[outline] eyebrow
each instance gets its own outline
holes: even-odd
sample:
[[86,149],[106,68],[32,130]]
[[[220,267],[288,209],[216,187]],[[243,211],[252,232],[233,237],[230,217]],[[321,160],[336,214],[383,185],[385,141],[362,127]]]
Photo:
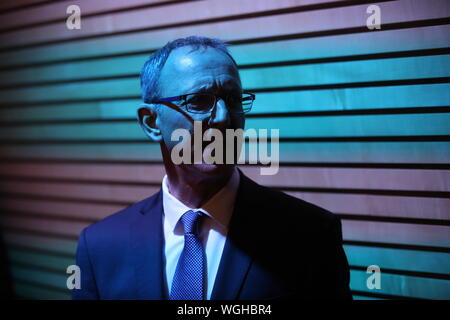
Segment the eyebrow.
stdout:
[[[243,89],[234,81],[232,79],[221,84],[221,89],[232,91],[237,91]],[[211,91],[212,90],[217,90],[219,86],[215,83],[211,84],[213,85],[205,84],[204,84],[198,87],[193,87],[197,89],[195,90],[194,88],[194,92],[201,93],[207,93]]]

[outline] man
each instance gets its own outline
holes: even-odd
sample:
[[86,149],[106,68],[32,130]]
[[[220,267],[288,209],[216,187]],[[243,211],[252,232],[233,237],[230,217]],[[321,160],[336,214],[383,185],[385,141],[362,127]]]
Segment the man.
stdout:
[[[161,146],[163,160],[167,174],[158,193],[94,224],[82,231],[77,252],[77,263],[81,269],[81,289],[73,289],[73,299],[284,299],[313,298],[350,299],[348,264],[342,246],[341,226],[338,218],[325,210],[306,202],[259,185],[248,178],[232,164],[217,164],[200,161],[175,165],[171,156],[176,143],[171,136],[175,129],[183,128],[193,134],[195,121],[201,122],[203,130],[216,129],[223,133],[227,129],[243,129],[245,122],[244,112],[249,110],[255,95],[243,92],[236,63],[220,40],[200,37],[190,37],[170,42],[150,57],[141,73],[141,85],[144,104],[138,111],[138,120],[146,135]],[[224,148],[224,153],[233,152],[228,148]]]

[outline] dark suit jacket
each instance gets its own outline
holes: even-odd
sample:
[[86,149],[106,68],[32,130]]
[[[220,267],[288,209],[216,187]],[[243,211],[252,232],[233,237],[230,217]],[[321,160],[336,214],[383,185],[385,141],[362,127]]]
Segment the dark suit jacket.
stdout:
[[[240,172],[241,180],[226,242],[214,286],[211,299],[227,300],[316,298],[321,299],[351,299],[349,287],[349,271],[346,257],[342,247],[341,224],[336,216],[314,205],[255,183]],[[81,289],[73,289],[73,299],[168,299],[168,292],[165,279],[162,190],[157,193],[88,227],[81,232],[77,252],[77,264],[81,269]]]

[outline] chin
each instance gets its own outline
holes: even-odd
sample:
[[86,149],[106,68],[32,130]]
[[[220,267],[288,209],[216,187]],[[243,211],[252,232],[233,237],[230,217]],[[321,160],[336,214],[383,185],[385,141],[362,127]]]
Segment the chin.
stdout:
[[217,172],[222,172],[226,171],[226,165],[220,164],[210,164],[202,163],[200,164],[194,164],[193,167],[197,170],[203,172],[212,172],[210,173]]
[[221,164],[212,164],[203,163],[199,164],[196,164],[192,165],[196,170],[207,173],[208,172],[214,173],[215,172],[219,173],[220,172],[228,172],[231,168],[232,170],[233,165]]
[[228,176],[233,169],[234,165],[226,164],[212,164],[203,163],[199,164],[185,165],[185,168],[192,174],[194,174],[205,177],[218,178],[224,176]]

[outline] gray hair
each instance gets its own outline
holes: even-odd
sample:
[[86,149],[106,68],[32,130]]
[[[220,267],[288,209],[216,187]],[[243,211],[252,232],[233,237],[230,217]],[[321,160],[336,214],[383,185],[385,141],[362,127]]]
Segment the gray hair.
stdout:
[[237,63],[228,51],[227,46],[222,40],[212,38],[197,36],[189,36],[191,37],[181,38],[168,42],[165,46],[153,53],[145,63],[141,71],[140,76],[141,94],[144,102],[148,103],[159,97],[159,93],[158,82],[162,68],[163,68],[172,50],[185,46],[192,46],[194,51],[199,49],[201,47],[205,48],[210,47],[217,49],[228,55],[237,68]]

